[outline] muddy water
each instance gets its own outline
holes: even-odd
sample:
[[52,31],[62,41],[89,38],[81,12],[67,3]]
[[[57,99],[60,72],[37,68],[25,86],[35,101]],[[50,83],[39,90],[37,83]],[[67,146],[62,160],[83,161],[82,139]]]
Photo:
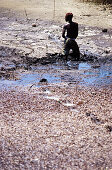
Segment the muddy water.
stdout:
[[[13,80],[7,80],[3,78],[0,81],[0,87],[6,87],[25,86],[30,86],[28,87],[35,86],[48,86],[54,84],[58,84],[65,83],[75,85],[77,84],[89,86],[91,85],[98,86],[103,86],[107,85],[112,84],[112,64],[108,63],[98,64],[89,63],[85,62],[77,62],[73,61],[63,62],[62,61],[51,65],[52,64],[43,66],[42,65],[34,66],[31,67],[31,70],[21,73],[21,75],[19,72],[19,79],[15,81]],[[47,81],[42,83],[41,80],[44,79]]]

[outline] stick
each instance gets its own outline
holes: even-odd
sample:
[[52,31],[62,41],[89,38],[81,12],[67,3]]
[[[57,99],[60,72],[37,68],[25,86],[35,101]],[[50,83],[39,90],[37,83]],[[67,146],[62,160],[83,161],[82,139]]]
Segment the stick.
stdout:
[[28,20],[28,16],[25,8],[24,9],[26,17],[27,21]]
[[54,9],[53,14],[53,18],[55,18],[55,0],[54,1]]

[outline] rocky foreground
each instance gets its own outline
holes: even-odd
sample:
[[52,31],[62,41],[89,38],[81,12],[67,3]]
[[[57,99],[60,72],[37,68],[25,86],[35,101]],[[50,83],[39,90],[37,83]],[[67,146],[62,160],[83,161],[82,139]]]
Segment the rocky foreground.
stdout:
[[10,90],[4,90],[0,92],[0,112],[1,110],[0,119],[0,135],[1,133],[0,146],[1,150],[0,167],[2,169],[86,169],[111,169],[112,165],[112,122],[111,87],[98,89],[96,88],[83,88],[79,86],[72,86],[66,84],[62,84],[59,86],[49,86],[38,88],[30,87],[32,88],[18,88]]

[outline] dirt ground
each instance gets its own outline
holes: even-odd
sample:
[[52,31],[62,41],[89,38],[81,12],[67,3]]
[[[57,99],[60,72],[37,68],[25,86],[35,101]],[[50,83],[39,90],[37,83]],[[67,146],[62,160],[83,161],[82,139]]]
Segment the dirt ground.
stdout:
[[[8,52],[5,50],[2,55],[2,49],[1,52],[1,56],[5,56],[9,55],[9,51],[20,50],[15,53],[21,53],[21,55],[25,55],[38,58],[45,57],[47,53],[62,53],[63,41],[61,36],[62,28],[65,23],[64,18],[66,12],[74,12],[74,21],[79,22],[79,35],[77,39],[81,54],[85,53],[99,56],[100,57],[107,57],[111,58],[112,52],[112,17],[111,13],[112,11],[111,6],[95,5],[91,3],[85,3],[87,4],[72,1],[68,2],[67,0],[63,2],[57,0],[55,3],[55,7],[53,2],[49,1],[44,1],[40,3],[40,1],[33,1],[35,0],[29,1],[15,1],[11,0],[5,1],[1,0],[0,3],[1,10],[0,11],[0,46],[9,48]],[[102,32],[103,29],[107,29],[107,32]],[[37,27],[33,27],[34,24]],[[55,16],[54,14],[55,11]]]
[[[63,40],[61,36],[62,28],[64,24],[64,23],[59,22],[51,20],[43,20],[39,18],[35,20],[34,18],[30,19],[26,19],[25,17],[19,16],[19,13],[13,11],[8,9],[1,8],[1,12],[0,13],[1,16],[0,21],[1,19],[0,26],[0,49],[1,63],[0,68],[5,69],[9,68],[16,69],[17,66],[22,64],[26,62],[25,61],[26,57],[33,58],[41,58],[46,57],[47,52],[48,53],[53,54],[58,53],[62,53],[63,44]],[[109,30],[106,32],[102,32],[102,28],[81,25],[79,23],[79,35],[77,39],[77,42],[79,46],[81,54],[85,54],[98,57],[100,59],[105,59],[111,60],[112,52],[112,33],[111,29],[106,27]]]
[[112,17],[112,9],[110,4],[110,6],[106,5],[96,5],[93,3],[83,3],[82,1],[78,0],[70,0],[72,1],[64,0],[66,1],[58,0],[48,0],[50,1],[42,0],[44,1],[36,0],[4,0],[6,1],[2,0],[0,2],[0,7],[7,8],[14,11],[18,11],[19,12],[19,16],[26,17],[25,11],[26,9],[27,16],[28,18],[32,18],[36,19],[40,18],[40,19],[57,21],[63,23],[64,21],[64,17],[67,12],[72,12],[74,15],[74,20],[80,24],[85,25],[98,27],[103,28],[107,27],[108,28],[112,28],[112,21],[111,23]]
[[[112,85],[99,87],[91,86],[88,87],[79,85],[77,82],[73,84],[68,82],[57,83],[51,84],[46,82],[42,83],[40,82],[39,86],[28,86],[4,87],[0,89],[0,169],[6,170],[35,169],[33,170],[52,169],[59,170],[63,169],[68,170],[112,170],[112,104],[111,100],[112,92]],[[55,5],[52,0],[42,2],[30,0],[25,1],[1,0],[0,3],[0,77],[9,78],[15,80],[17,80],[16,71],[20,71],[29,70],[30,65],[40,62],[46,64],[50,58],[46,54],[56,55],[62,53],[63,40],[61,36],[61,33],[64,22],[64,16],[66,12],[72,12],[75,14],[74,18],[79,24],[79,35],[77,41],[79,45],[81,53],[89,55],[93,57],[93,62],[95,57],[101,62],[112,62],[112,21],[111,9],[109,6],[95,5],[90,3],[86,4],[72,1],[55,1]],[[107,32],[102,32],[103,28],[107,29]]]
[[69,169],[80,170],[78,169],[88,170],[92,169],[93,170],[106,169],[110,170],[112,167],[112,118],[111,87],[101,88],[100,89],[94,88],[83,88],[80,86],[75,86],[64,84],[59,85],[47,86],[39,88],[32,87],[30,88],[17,88],[17,87],[7,91],[5,88],[0,94],[1,99],[0,102],[0,127],[1,125],[0,134],[1,134],[0,145],[1,154],[0,161],[0,169],[41,169]]

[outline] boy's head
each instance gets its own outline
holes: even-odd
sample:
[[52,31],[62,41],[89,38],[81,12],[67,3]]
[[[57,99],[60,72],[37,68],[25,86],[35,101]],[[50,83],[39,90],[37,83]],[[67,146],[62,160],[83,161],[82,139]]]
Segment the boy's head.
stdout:
[[67,22],[72,21],[73,15],[72,13],[67,13],[65,16],[65,21]]

